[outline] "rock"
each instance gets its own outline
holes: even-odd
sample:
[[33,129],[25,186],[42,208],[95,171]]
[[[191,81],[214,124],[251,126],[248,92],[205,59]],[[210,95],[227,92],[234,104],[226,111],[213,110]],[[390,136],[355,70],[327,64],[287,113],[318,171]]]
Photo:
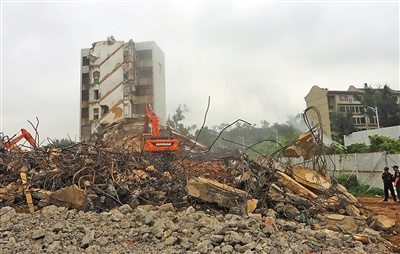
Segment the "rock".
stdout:
[[234,250],[233,246],[230,245],[226,245],[222,247],[221,250],[222,253],[227,254],[233,253]]
[[379,241],[382,241],[383,239],[379,232],[374,230],[370,228],[365,228],[362,233],[362,235],[368,237],[371,242],[375,243]]
[[193,243],[197,243],[198,242],[200,237],[200,233],[196,230],[189,239],[189,242]]
[[81,248],[86,249],[92,242],[94,240],[95,232],[91,230],[89,230],[84,236],[82,239],[81,246],[80,244]]
[[148,224],[152,221],[153,217],[152,216],[149,212],[148,210],[143,209],[143,207],[142,207],[135,209],[135,211],[133,213],[133,218],[134,222],[138,223],[138,222],[142,224]]
[[47,245],[47,252],[52,253],[58,253],[60,249],[61,245],[60,241],[56,241],[52,242],[48,247]]
[[131,213],[132,212],[132,208],[129,206],[131,205],[125,204],[121,206],[117,209],[123,214]]
[[315,231],[314,237],[318,240],[322,241],[326,239],[327,235],[324,231],[317,231],[316,233]]
[[164,204],[159,207],[159,210],[165,212],[174,211],[174,207],[173,207],[172,203],[166,203],[168,204]]
[[211,241],[215,243],[220,243],[224,240],[224,236],[222,235],[211,235],[210,238]]
[[45,236],[45,232],[44,229],[37,229],[33,231],[32,234],[31,238],[35,240],[41,238],[43,238]]
[[54,224],[52,228],[52,231],[56,233],[63,229],[64,228],[64,224],[62,222],[58,222]]
[[163,235],[164,231],[166,227],[164,221],[160,219],[159,219],[157,220],[156,220],[154,225],[153,226],[152,231],[154,235],[158,238],[161,238]]
[[372,225],[370,227],[374,229],[379,230],[387,231],[391,229],[395,224],[395,221],[384,215],[377,215],[372,218],[374,221]]
[[354,222],[353,217],[336,214],[326,214],[325,217],[325,222],[329,225],[332,230],[337,230],[341,228],[351,232],[356,232],[357,230],[357,224]]
[[164,244],[167,246],[170,246],[176,244],[178,240],[176,237],[169,237],[165,240]]
[[241,253],[245,253],[249,250],[253,250],[256,246],[257,244],[256,242],[253,242],[249,243],[240,247],[239,247],[238,251]]
[[0,209],[0,222],[5,222],[9,221],[16,216],[16,212],[15,209],[9,206],[5,206]]
[[198,251],[200,253],[208,253],[209,251],[209,246],[210,242],[206,240],[207,241],[199,242],[196,247],[196,251]]
[[112,221],[117,222],[121,221],[122,219],[123,217],[124,219],[124,214],[119,211],[121,210],[117,209],[114,209],[110,211]]
[[141,205],[137,207],[137,209],[141,209],[147,211],[147,212],[153,209],[155,207],[152,205]]
[[236,232],[234,231],[228,231],[225,236],[224,241],[225,242],[232,244],[242,243],[241,242],[242,240],[242,236]]
[[54,234],[51,232],[46,232],[43,240],[43,243],[48,244],[49,244],[53,243],[54,239]]

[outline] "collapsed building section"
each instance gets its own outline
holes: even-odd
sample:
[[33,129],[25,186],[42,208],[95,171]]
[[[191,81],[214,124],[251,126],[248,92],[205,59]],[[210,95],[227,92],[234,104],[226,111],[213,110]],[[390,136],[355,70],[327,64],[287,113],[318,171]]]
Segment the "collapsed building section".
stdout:
[[[49,147],[46,151],[42,149],[23,151],[3,152],[1,165],[0,200],[2,205],[13,206],[20,210],[32,212],[52,204],[80,210],[101,212],[126,204],[132,207],[144,205],[161,205],[170,203],[179,210],[192,206],[242,215],[253,213],[265,214],[271,208],[282,218],[310,224],[314,217],[323,215],[334,224],[344,220],[342,227],[350,231],[358,232],[364,228],[369,218],[356,198],[349,193],[344,187],[326,176],[323,162],[315,164],[320,158],[318,147],[318,131],[313,130],[302,135],[291,144],[279,150],[274,154],[283,154],[297,157],[305,155],[306,161],[301,165],[291,164],[290,157],[266,156],[258,162],[250,159],[246,154],[239,151],[232,151],[225,157],[220,154],[214,154],[192,140],[176,135],[182,145],[177,153],[172,157],[157,153],[144,153],[136,148],[140,138],[140,131],[128,131],[131,135],[124,135],[124,125],[115,124],[105,135],[93,135],[86,141],[58,147]],[[393,225],[388,218],[379,218],[380,223],[373,223],[381,229],[390,229]],[[203,154],[208,151],[207,156],[194,156]],[[357,224],[358,219],[366,223]],[[312,161],[312,168],[306,165]]]

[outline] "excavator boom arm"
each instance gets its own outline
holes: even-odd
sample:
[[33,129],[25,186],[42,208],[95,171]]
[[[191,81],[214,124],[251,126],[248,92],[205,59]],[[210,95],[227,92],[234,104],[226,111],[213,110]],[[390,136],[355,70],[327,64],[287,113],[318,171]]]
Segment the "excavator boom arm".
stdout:
[[21,129],[21,134],[4,143],[5,148],[8,149],[12,148],[14,145],[24,138],[28,141],[31,146],[37,148],[36,143],[34,139],[30,133],[25,129]]
[[150,106],[151,105],[146,105],[146,120],[145,127],[148,128],[149,121],[150,123],[151,121],[152,129],[151,127],[151,132],[153,136],[160,136],[160,132],[159,127],[158,118],[152,110]]

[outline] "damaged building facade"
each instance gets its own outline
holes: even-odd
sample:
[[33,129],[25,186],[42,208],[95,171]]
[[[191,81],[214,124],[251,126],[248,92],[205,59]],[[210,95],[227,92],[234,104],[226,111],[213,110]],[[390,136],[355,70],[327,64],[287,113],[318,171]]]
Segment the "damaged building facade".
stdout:
[[[323,128],[324,133],[329,137],[332,137],[333,132],[331,126],[331,120],[334,113],[339,112],[345,114],[350,112],[353,116],[354,125],[357,131],[374,130],[379,129],[378,123],[379,123],[378,113],[373,108],[374,115],[370,117],[366,114],[366,110],[360,101],[356,100],[354,96],[360,95],[364,93],[364,89],[350,86],[347,91],[328,90],[327,88],[321,88],[317,86],[313,86],[309,92],[305,97],[306,107],[314,107],[319,111],[319,115],[312,112],[307,115],[312,126],[318,123],[320,118]],[[400,103],[400,90],[396,90],[390,89],[390,91],[396,99],[398,105]]]
[[161,123],[166,122],[165,77],[165,71],[164,53],[154,41],[140,42],[135,42],[131,40],[129,42],[117,41],[111,36],[105,41],[94,42],[91,48],[87,48],[81,49],[81,72],[80,89],[81,93],[80,108],[80,135],[81,139],[85,139],[105,126],[123,121],[134,121],[144,116],[146,105],[150,104],[158,116]]

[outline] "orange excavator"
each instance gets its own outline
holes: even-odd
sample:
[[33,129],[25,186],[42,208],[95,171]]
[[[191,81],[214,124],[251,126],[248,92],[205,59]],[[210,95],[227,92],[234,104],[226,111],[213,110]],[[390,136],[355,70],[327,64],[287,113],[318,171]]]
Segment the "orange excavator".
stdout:
[[[158,118],[152,110],[151,106],[148,103],[146,106],[145,119],[144,132],[142,133],[141,140],[142,151],[147,152],[176,152],[179,148],[178,140],[172,137],[160,136],[159,122]],[[150,126],[151,123],[151,128]]]
[[27,140],[32,147],[36,148],[37,146],[35,141],[31,134],[25,129],[21,129],[21,134],[18,135],[10,139],[9,139],[6,137],[1,137],[0,148],[2,148],[2,147],[8,150],[15,146],[20,140],[25,139]]

